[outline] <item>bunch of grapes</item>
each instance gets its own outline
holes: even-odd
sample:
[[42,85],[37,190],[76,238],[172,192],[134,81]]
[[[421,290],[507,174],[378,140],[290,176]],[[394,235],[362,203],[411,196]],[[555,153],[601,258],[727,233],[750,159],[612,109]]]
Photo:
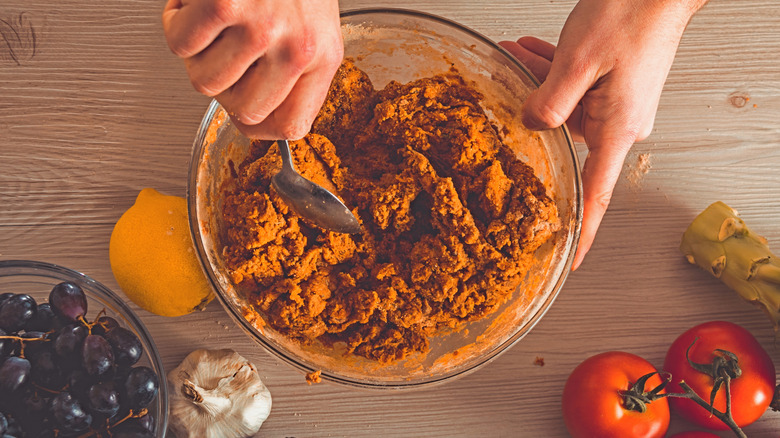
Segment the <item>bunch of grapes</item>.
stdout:
[[157,397],[159,378],[150,367],[136,365],[143,353],[143,347],[135,333],[123,327],[113,318],[99,312],[93,321],[86,320],[87,300],[82,289],[74,283],[64,282],[53,287],[47,303],[38,304],[29,294],[0,293],[0,437],[33,438],[102,438],[142,438],[155,436],[155,420],[146,408]]

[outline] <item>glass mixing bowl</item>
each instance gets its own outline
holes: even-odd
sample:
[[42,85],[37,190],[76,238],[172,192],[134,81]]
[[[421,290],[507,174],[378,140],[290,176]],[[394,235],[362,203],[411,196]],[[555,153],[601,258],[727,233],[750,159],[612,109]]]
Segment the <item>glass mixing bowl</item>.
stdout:
[[141,321],[127,305],[113,292],[105,286],[84,274],[60,266],[42,262],[21,260],[0,261],[0,293],[10,292],[27,294],[33,297],[38,304],[48,302],[49,293],[56,284],[66,281],[79,285],[86,294],[88,307],[86,316],[91,322],[102,309],[104,314],[117,320],[121,326],[132,331],[141,341],[144,354],[136,365],[143,365],[149,367],[157,374],[159,383],[158,395],[147,408],[149,412],[155,419],[155,437],[162,438],[166,436],[168,417],[168,400],[167,385],[162,360],[151,336]]
[[482,106],[507,143],[520,158],[532,167],[556,203],[563,228],[535,253],[535,265],[507,303],[497,311],[455,332],[444,333],[430,340],[431,350],[427,355],[385,365],[360,357],[348,356],[321,344],[304,345],[293,341],[266,324],[253,324],[244,316],[252,313],[234,284],[221,256],[224,231],[220,217],[221,186],[231,178],[232,164],[241,163],[251,141],[238,132],[219,104],[212,102],[203,119],[192,152],[188,185],[188,201],[190,224],[200,260],[226,310],[246,333],[280,358],[307,373],[320,371],[322,379],[367,388],[414,388],[443,382],[477,369],[524,337],[546,312],[559,292],[570,269],[579,235],[582,212],[581,185],[577,155],[566,128],[536,133],[524,129],[520,117],[521,106],[528,95],[539,83],[526,68],[496,44],[481,35],[454,22],[435,16],[407,10],[373,9],[344,12],[341,17],[346,56],[354,59],[357,66],[368,74],[376,89],[382,89],[391,79],[402,83],[445,72],[452,66],[483,95]]

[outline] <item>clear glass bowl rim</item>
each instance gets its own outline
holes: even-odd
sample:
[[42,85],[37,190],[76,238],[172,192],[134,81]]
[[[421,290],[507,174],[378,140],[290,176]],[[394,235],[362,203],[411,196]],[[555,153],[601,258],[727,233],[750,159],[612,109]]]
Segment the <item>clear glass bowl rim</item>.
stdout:
[[156,438],[162,438],[166,437],[169,410],[167,381],[161,357],[153,339],[143,323],[135,314],[116,294],[103,284],[80,272],[61,266],[45,262],[26,260],[0,260],[0,277],[18,276],[23,277],[44,277],[64,281],[74,281],[87,285],[89,292],[95,292],[107,301],[111,302],[133,326],[138,335],[151,353],[149,360],[158,371],[158,395],[159,411],[156,420]]

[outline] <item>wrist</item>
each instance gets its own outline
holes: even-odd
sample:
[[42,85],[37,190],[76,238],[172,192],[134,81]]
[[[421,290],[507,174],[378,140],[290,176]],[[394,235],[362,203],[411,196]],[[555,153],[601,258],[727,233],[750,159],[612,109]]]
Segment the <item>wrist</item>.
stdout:
[[635,3],[640,14],[654,22],[681,36],[691,19],[709,0],[640,0]]
[[646,3],[648,3],[664,11],[671,13],[680,18],[684,19],[686,22],[692,18],[709,0],[653,0]]

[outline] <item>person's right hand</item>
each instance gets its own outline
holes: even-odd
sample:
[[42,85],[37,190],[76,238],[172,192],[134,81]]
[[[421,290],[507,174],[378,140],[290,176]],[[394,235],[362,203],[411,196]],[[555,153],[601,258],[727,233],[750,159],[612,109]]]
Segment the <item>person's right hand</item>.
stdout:
[[343,48],[337,0],[168,0],[162,16],[164,31],[171,50],[184,60],[191,81],[196,90],[217,100],[227,111],[239,129],[248,136],[265,139],[298,139],[306,134],[326,97],[330,83],[342,60]]

